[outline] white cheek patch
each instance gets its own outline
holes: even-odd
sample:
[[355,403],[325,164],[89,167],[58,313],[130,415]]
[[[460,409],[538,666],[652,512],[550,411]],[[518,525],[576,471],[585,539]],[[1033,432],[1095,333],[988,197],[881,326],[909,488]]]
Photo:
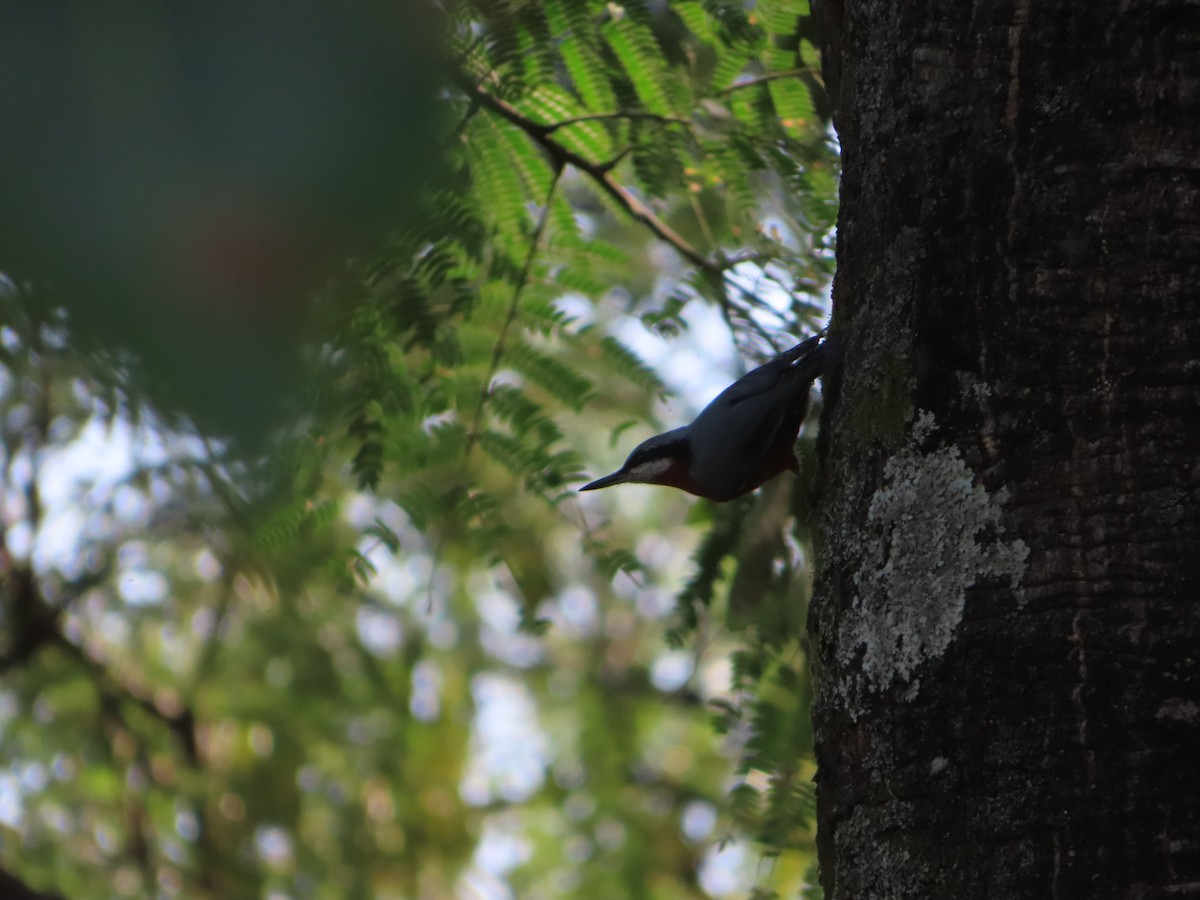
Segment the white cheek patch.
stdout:
[[674,460],[666,458],[647,461],[628,471],[626,477],[628,482],[643,483],[653,482],[667,472],[674,465]]

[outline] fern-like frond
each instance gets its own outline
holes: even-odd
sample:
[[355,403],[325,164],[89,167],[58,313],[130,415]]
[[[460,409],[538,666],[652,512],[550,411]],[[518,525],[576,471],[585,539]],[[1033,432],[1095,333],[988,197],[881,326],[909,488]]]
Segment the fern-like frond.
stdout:
[[814,122],[815,116],[813,101],[808,88],[799,77],[775,79],[769,83],[770,94],[777,114],[785,128],[792,130],[808,126]]
[[656,371],[647,365],[623,344],[614,337],[608,336],[601,341],[602,358],[615,374],[630,380],[650,396],[664,396],[665,388]]
[[588,110],[594,112],[616,108],[616,96],[610,83],[611,75],[602,55],[599,37],[599,18],[590,8],[586,0],[546,0],[545,8],[555,39],[559,41],[559,50],[564,68],[576,93]]
[[[534,122],[544,125],[551,125],[576,119],[589,113],[587,108],[581,104],[566,90],[553,84],[540,84],[514,104]],[[608,132],[599,120],[583,120],[554,129],[554,140],[568,150],[596,163],[605,161],[612,156],[612,143]]]
[[509,365],[545,390],[560,402],[578,412],[594,393],[594,386],[590,380],[576,371],[573,367],[525,343],[521,343],[507,351],[506,358]]
[[529,218],[525,208],[526,188],[521,170],[512,165],[511,145],[513,138],[505,133],[503,125],[490,116],[478,116],[470,125],[466,134],[467,146],[479,209],[490,228],[493,238],[499,241],[502,248],[515,258],[519,255],[524,240]]
[[667,87],[670,82],[663,60],[663,54],[651,31],[628,15],[614,15],[602,28],[602,32],[610,48],[621,64],[644,108],[651,112],[667,115],[677,112]]

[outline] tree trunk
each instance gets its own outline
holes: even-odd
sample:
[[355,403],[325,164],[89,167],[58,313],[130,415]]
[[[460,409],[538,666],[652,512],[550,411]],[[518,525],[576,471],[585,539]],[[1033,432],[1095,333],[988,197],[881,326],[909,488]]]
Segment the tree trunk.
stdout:
[[845,157],[832,330],[845,342],[843,368],[827,379],[822,441],[824,497],[817,531],[818,575],[810,622],[815,651],[820,862],[828,898],[1136,898],[1200,896],[1200,283],[1200,5],[1182,0],[1075,1],[822,0],[826,74]]

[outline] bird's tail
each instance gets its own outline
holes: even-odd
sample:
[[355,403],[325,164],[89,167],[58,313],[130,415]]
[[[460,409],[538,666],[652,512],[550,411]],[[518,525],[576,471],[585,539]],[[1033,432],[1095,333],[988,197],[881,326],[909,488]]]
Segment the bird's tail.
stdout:
[[775,362],[798,370],[799,379],[809,384],[832,368],[841,359],[842,342],[839,336],[827,336],[827,329],[823,329],[815,335],[776,356]]

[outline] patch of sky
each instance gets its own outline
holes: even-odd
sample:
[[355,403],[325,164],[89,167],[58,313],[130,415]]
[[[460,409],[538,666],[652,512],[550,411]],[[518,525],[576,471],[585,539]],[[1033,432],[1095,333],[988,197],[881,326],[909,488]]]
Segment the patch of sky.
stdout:
[[[149,494],[127,483],[139,469],[159,467],[173,460],[199,458],[206,453],[203,443],[193,436],[167,432],[152,421],[137,426],[120,417],[106,422],[95,416],[83,426],[73,441],[45,449],[38,462],[38,484],[45,516],[35,536],[27,527],[13,529],[9,537],[10,550],[23,558],[31,557],[39,571],[59,570],[68,578],[78,578],[86,567],[87,555],[80,550],[91,540],[110,538],[115,529],[144,527],[150,521],[155,503],[170,495],[170,490],[161,488]],[[32,468],[27,458],[14,459],[13,482],[19,485],[32,477]],[[29,511],[12,507],[11,500],[5,512],[10,521],[23,519]],[[135,587],[133,602],[154,602]],[[156,582],[151,578],[150,594],[157,592]],[[10,499],[21,495],[10,491]]]
[[599,606],[595,595],[590,589],[580,586],[571,586],[559,594],[551,603],[543,604],[539,612],[553,623],[555,629],[570,638],[582,638],[594,633],[599,623]]
[[390,658],[395,656],[403,641],[403,626],[398,616],[391,612],[364,604],[359,607],[355,617],[356,632],[360,642],[370,653],[381,658]]
[[687,802],[681,814],[681,828],[686,839],[695,844],[701,843],[708,839],[716,826],[717,818],[716,808],[710,803],[698,800]]
[[546,650],[543,640],[520,631],[520,612],[517,598],[500,588],[490,573],[476,572],[468,580],[468,592],[473,599],[481,620],[480,643],[489,655],[510,665],[526,669],[544,660]]
[[460,793],[467,804],[479,806],[498,800],[518,804],[528,799],[542,787],[549,762],[549,746],[538,720],[536,703],[526,687],[517,679],[494,672],[483,672],[472,678],[471,689],[476,711],[472,726],[470,759],[460,785]]
[[278,868],[285,868],[291,865],[293,858],[293,843],[290,834],[283,828],[276,826],[262,825],[255,830],[254,839],[255,850],[260,860],[270,866]]
[[650,678],[653,685],[662,692],[672,692],[680,689],[686,684],[692,675],[694,662],[693,652],[686,650],[671,650],[659,655],[651,666]]
[[436,663],[429,659],[423,659],[414,666],[412,676],[412,689],[410,699],[410,711],[417,720],[424,722],[431,722],[436,720],[441,711],[440,694],[442,683],[441,672]]
[[22,824],[24,817],[24,801],[18,776],[11,771],[0,772],[0,823],[11,829],[18,829]]
[[532,854],[532,844],[522,832],[517,817],[504,815],[505,816],[490,816],[484,821],[480,838],[473,855],[473,865],[482,872],[495,876],[502,876],[529,860]]
[[745,889],[746,879],[745,872],[748,862],[747,846],[742,842],[713,846],[704,855],[699,868],[698,879],[703,890],[711,896],[724,897],[742,893]]

